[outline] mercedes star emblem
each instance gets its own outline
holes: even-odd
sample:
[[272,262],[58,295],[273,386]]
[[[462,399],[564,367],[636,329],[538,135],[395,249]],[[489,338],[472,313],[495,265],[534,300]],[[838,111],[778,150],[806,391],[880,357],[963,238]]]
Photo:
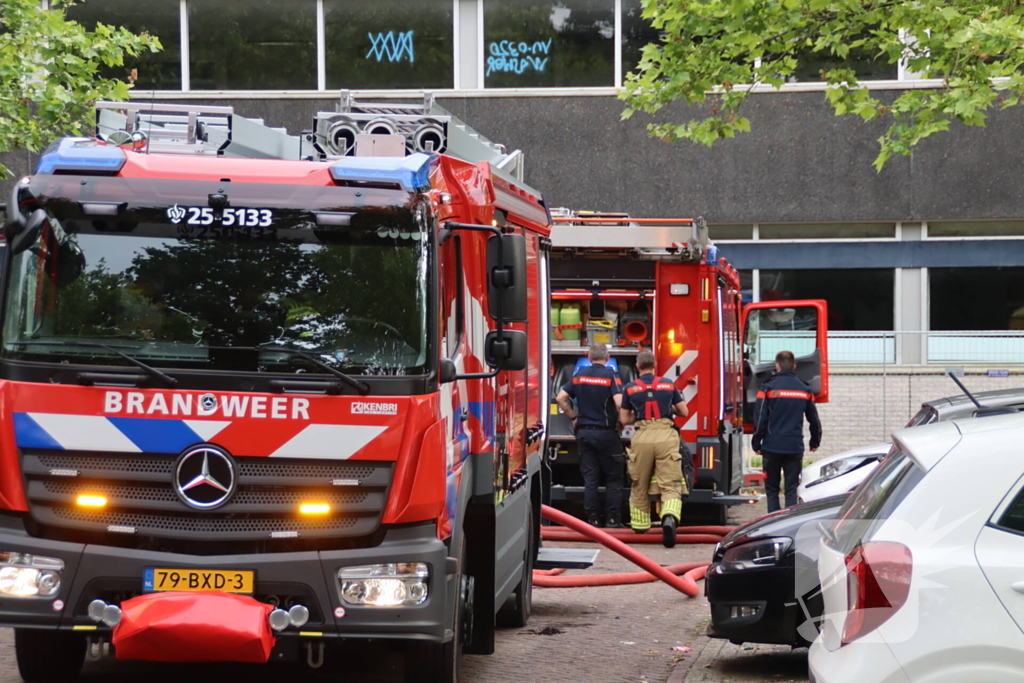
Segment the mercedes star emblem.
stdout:
[[236,476],[234,460],[221,448],[210,445],[201,445],[190,448],[179,456],[174,471],[174,488],[180,499],[187,505],[195,509],[208,510],[221,506],[229,500],[236,487]]

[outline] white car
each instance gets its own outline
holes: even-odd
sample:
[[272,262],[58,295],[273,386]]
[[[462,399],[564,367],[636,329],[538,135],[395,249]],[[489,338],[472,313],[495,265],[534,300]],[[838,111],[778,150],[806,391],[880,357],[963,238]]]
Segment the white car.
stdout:
[[810,649],[809,659],[811,683],[1005,683],[1024,681],[1024,452],[1024,414],[949,421],[895,432],[895,449],[845,503],[834,525],[823,529],[818,566],[825,606],[821,633]]
[[891,443],[880,443],[843,452],[815,461],[803,469],[797,495],[799,503],[810,502],[837,495],[850,492],[873,472],[878,463],[882,460],[892,447]]
[[[892,444],[884,443],[842,452],[814,462],[802,471],[798,493],[798,502],[809,502],[852,491],[871,474],[890,449]],[[1012,389],[977,393],[972,398],[965,395],[952,396],[923,403],[920,410],[911,419],[905,427],[913,427],[962,418],[983,416],[1024,409],[1024,389]]]

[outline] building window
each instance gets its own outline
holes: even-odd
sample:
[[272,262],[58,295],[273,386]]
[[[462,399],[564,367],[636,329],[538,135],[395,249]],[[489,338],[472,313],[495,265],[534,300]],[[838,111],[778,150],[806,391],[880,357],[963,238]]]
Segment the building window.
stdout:
[[761,300],[825,299],[828,303],[828,316],[829,332],[894,330],[894,293],[895,273],[894,269],[843,269],[765,270],[761,269],[760,274]]
[[930,329],[940,331],[973,330],[1024,330],[1024,267],[990,267],[986,268],[929,268],[929,297]]
[[797,240],[848,239],[883,238],[894,239],[896,235],[896,228],[895,223],[850,223],[804,224],[770,224],[758,223],[759,240]]
[[316,5],[315,0],[298,0],[287,2],[276,0],[187,0],[190,51],[190,81],[192,90],[315,90],[317,86]]
[[642,48],[649,43],[659,43],[661,39],[661,32],[655,29],[650,22],[642,16],[642,8],[640,0],[622,0],[621,6],[622,10],[622,33],[621,37],[622,49],[622,75],[636,71],[642,56]]
[[714,241],[737,240],[753,240],[753,224],[708,224],[708,230],[709,238]]
[[102,77],[113,78],[134,83],[137,89],[178,90],[182,88],[181,69],[180,0],[147,0],[144,11],[140,11],[138,0],[90,0],[89,2],[72,5],[65,10],[67,18],[78,22],[91,31],[95,29],[97,22],[112,26],[123,27],[136,34],[144,32],[159,38],[163,47],[162,51],[155,53],[146,51],[135,57],[126,55],[122,66],[100,66],[99,73]]
[[739,270],[738,273],[740,278],[741,294],[742,303],[745,304],[754,302],[754,285],[753,270]]
[[613,0],[562,0],[545,2],[534,0],[484,0],[484,87],[524,88],[529,87],[614,87],[614,46],[615,28]]
[[453,1],[447,0],[324,0],[326,66],[326,84],[329,89],[382,89],[453,88],[454,77]]
[[980,237],[1019,237],[1024,236],[1024,221],[945,221],[941,222],[928,222],[927,227],[928,237],[961,237],[965,238]]
[[820,82],[826,80],[826,72],[840,68],[852,69],[859,80],[896,80],[899,76],[898,64],[887,62],[884,55],[879,56],[862,47],[851,48],[847,57],[843,59],[825,50],[814,52],[811,47],[806,47],[795,55],[799,64],[792,74],[786,77],[787,82]]

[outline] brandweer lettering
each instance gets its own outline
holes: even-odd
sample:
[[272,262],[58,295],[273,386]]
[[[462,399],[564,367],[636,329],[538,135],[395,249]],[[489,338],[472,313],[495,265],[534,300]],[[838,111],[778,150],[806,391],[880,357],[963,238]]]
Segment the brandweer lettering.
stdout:
[[105,393],[104,414],[155,415],[189,417],[193,416],[206,417],[214,416],[304,420],[309,420],[309,400],[305,398],[227,395],[218,397],[212,394],[164,393],[147,394],[140,392],[127,392],[109,391]]

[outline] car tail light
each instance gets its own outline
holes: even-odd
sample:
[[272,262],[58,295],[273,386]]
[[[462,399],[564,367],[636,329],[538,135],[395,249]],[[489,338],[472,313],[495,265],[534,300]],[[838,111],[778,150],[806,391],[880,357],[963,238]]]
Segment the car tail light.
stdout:
[[842,645],[846,645],[878,628],[902,607],[908,596],[912,574],[912,557],[910,549],[902,544],[891,542],[868,542],[856,548],[846,557],[848,610],[843,630]]

